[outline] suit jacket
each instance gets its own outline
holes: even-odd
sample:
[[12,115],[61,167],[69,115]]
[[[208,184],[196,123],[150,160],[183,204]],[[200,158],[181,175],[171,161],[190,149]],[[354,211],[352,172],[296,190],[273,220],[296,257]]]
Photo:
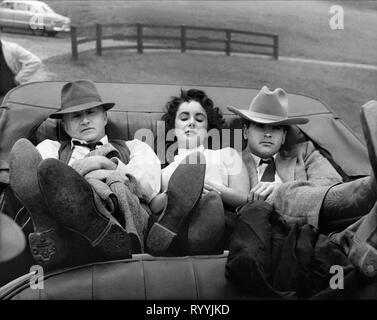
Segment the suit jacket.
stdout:
[[[330,163],[314,146],[312,142],[307,141],[298,144],[288,155],[278,154],[276,158],[276,170],[283,183],[267,200],[273,206],[275,211],[282,215],[287,222],[291,224],[297,223],[302,224],[308,223],[318,228],[318,219],[321,206],[328,189],[334,185],[342,182],[342,178]],[[249,174],[251,188],[255,186],[258,182],[258,178],[256,165],[249,149],[247,147],[243,152],[242,157]]]

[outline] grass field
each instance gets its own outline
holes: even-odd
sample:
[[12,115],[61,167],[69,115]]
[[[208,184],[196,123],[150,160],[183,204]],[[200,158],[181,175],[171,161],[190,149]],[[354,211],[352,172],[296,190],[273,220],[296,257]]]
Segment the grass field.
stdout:
[[[371,1],[241,1],[111,1],[76,0],[78,1],[48,1],[57,12],[70,16],[73,22],[80,25],[111,22],[200,25],[205,26],[278,33],[280,37],[280,55],[303,58],[361,63],[377,65],[377,2]],[[247,57],[187,53],[183,54],[169,52],[149,53],[141,55],[125,51],[112,52],[106,51],[101,58],[94,55],[94,51],[81,53],[79,62],[72,62],[69,55],[58,56],[45,60],[43,78],[53,80],[68,80],[76,78],[89,78],[97,81],[151,83],[183,84],[188,86],[203,85],[217,85],[259,88],[266,84],[272,88],[281,87],[290,92],[301,93],[320,99],[334,111],[362,138],[362,132],[359,121],[359,107],[367,101],[377,98],[377,72],[347,67],[335,67],[297,62],[267,60]],[[329,28],[329,7],[334,4],[340,4],[344,7],[345,21],[345,29],[334,31]],[[53,44],[53,54],[70,44],[60,37]],[[53,39],[41,38],[39,44],[42,48],[50,43]],[[31,47],[38,43],[35,37],[30,39]]]
[[[277,33],[280,38],[280,54],[284,56],[302,57],[314,59],[377,64],[377,36],[375,30],[377,30],[377,3],[373,1],[271,1],[145,1],[128,1],[124,0],[98,1],[91,0],[77,1],[46,1],[60,13],[70,16],[73,22],[79,26],[97,23],[122,22],[128,23],[183,24],[237,29],[253,31]],[[331,6],[340,3],[344,9],[344,30],[332,30],[329,26],[329,21],[332,15],[328,12]]]
[[[148,53],[140,55],[134,53],[121,51],[107,52],[101,57],[96,56],[92,50],[80,54],[80,61],[72,62],[69,56],[62,56],[49,59],[45,62],[48,70],[53,73],[49,76],[51,80],[67,80],[73,78],[87,78],[98,81],[141,83],[152,83],[183,84],[187,87],[198,85],[212,85],[258,88],[267,83],[271,88],[281,87],[290,92],[301,93],[318,98],[330,107],[337,114],[362,138],[362,133],[359,121],[359,107],[367,101],[377,97],[376,76],[375,71],[360,70],[351,68],[332,67],[282,61],[269,60],[235,56],[228,57],[217,55],[188,53],[184,54],[176,53]],[[249,106],[239,106],[245,108]]]

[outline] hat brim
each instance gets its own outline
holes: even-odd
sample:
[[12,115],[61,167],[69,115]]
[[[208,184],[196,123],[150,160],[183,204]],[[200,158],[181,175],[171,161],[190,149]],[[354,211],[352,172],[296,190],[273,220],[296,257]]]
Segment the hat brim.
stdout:
[[258,113],[247,110],[238,109],[232,106],[228,106],[228,110],[234,113],[247,120],[252,121],[257,123],[275,125],[288,125],[305,124],[309,122],[309,118],[293,117],[288,117],[290,118],[269,115],[267,114]]
[[89,102],[87,103],[78,105],[70,107],[60,111],[54,113],[48,116],[53,119],[61,119],[64,114],[72,113],[90,109],[93,108],[102,106],[105,110],[106,111],[112,108],[115,104],[116,103],[105,103],[93,102]]

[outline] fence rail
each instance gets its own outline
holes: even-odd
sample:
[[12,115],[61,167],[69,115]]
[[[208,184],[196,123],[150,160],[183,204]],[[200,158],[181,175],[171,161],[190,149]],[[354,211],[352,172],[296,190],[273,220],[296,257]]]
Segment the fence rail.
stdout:
[[[223,52],[229,57],[232,53],[244,53],[264,55],[270,56],[277,60],[279,56],[279,36],[276,34],[272,34],[239,30],[183,25],[179,26],[169,25],[135,24],[126,24],[115,23],[111,24],[96,24],[89,28],[95,31],[95,36],[85,37],[79,37],[78,34],[81,27],[71,26],[71,35],[72,59],[77,60],[79,52],[78,47],[85,43],[96,42],[96,55],[102,55],[102,50],[127,49],[136,49],[137,53],[141,54],[146,50],[151,49],[180,50],[183,54],[189,50]],[[103,42],[108,40],[119,41],[128,41],[127,44],[112,43],[104,46]],[[119,29],[130,28],[132,34],[119,33]],[[157,34],[149,34],[152,31],[160,30],[165,29],[165,34],[160,32]],[[208,33],[216,33],[216,36],[212,37]],[[170,32],[176,32],[172,36]]]

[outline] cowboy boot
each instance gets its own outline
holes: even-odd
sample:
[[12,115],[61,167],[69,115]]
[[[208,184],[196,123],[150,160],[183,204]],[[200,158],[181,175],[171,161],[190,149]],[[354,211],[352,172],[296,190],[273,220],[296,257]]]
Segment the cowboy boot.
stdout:
[[[366,195],[369,195],[369,200],[373,208],[368,214],[352,225],[340,233],[331,235],[332,240],[341,245],[344,251],[355,266],[364,276],[372,277],[377,275],[377,207],[376,200],[368,194],[372,192],[364,189]],[[367,145],[368,153],[373,172],[371,184],[374,191],[376,190],[376,183],[375,179],[377,171],[377,102],[370,102],[362,106],[361,115],[361,120]],[[363,197],[367,200],[367,196]]]
[[[170,246],[189,218],[190,214],[200,199],[204,184],[205,171],[206,167],[204,158],[201,153],[194,153],[187,156],[176,169],[169,180],[167,192],[167,203],[163,211],[157,221],[152,226],[147,237],[146,244],[151,254],[156,255],[166,254]],[[198,159],[194,162],[189,160],[194,158]]]
[[129,237],[127,233],[106,209],[99,197],[84,177],[79,174],[73,169],[57,159],[46,159],[39,164],[38,169],[38,179],[41,191],[52,214],[59,223],[87,239],[91,245],[93,247],[106,258],[114,259],[131,258],[131,246]]
[[225,228],[225,220],[223,203],[219,194],[212,191],[202,196],[198,204],[195,208],[189,221],[188,232],[187,237],[189,254],[204,254],[223,253],[219,245],[223,239]]
[[38,184],[37,173],[37,168],[42,159],[40,154],[31,142],[26,139],[20,139],[14,145],[10,153],[10,185],[13,190],[30,214],[34,231],[28,235],[30,249],[34,260],[43,267],[50,268],[61,264],[66,257],[68,252],[67,245],[62,236],[61,231],[58,227],[56,221],[50,216],[48,208],[46,206]]
[[334,186],[329,189],[324,199],[320,213],[322,221],[331,221],[339,219],[344,219],[363,216],[371,210],[377,200],[377,186],[375,177],[372,172],[371,176],[361,178],[351,182],[339,184]]

